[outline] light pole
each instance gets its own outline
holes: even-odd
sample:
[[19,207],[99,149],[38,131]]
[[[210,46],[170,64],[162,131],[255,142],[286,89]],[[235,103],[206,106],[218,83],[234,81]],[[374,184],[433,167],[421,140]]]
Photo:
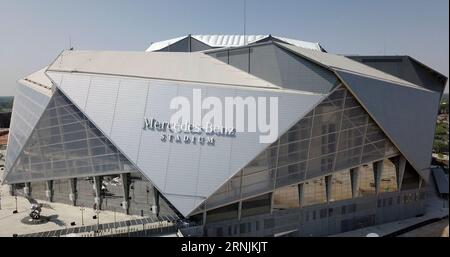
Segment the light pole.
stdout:
[[96,209],[95,213],[97,214],[97,232],[99,229],[99,219],[100,215],[99,217],[100,211],[100,209]]
[[113,208],[114,212],[114,223],[115,233],[116,231],[116,207]]
[[18,212],[17,203],[17,195],[15,195],[15,211]]
[[80,208],[81,214],[82,227],[83,225],[84,227],[84,217],[83,213],[85,209],[83,205],[82,204]]

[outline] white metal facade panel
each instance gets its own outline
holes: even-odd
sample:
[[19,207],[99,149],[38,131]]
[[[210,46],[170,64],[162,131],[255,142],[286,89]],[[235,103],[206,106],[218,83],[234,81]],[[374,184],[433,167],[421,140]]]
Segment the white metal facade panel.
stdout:
[[191,196],[172,195],[168,195],[167,198],[177,209],[180,212],[184,215],[187,215],[190,211],[194,209],[196,205],[195,205],[197,201],[203,201],[198,198],[199,197]]
[[47,73],[58,86],[66,95],[69,94],[73,103],[79,107],[80,109],[84,111],[86,106],[86,101],[89,88],[91,80],[91,77],[87,75],[76,74],[72,74],[64,73],[66,74],[59,73],[49,72]]
[[[103,133],[108,136],[110,135],[117,97],[120,82],[121,81],[117,78],[102,76],[92,76],[91,83],[89,87],[86,103],[85,112]],[[69,91],[65,93],[70,95]]]
[[[219,185],[224,183],[223,178],[228,177],[231,161],[230,157],[231,153],[231,146],[234,139],[225,137],[216,138],[216,143],[221,146],[222,151],[218,151],[213,147],[208,146],[201,150],[198,172],[198,179],[196,187],[196,195],[207,196],[211,193],[210,185]],[[233,97],[235,94],[235,90],[231,90],[227,89],[210,87],[207,91],[207,96],[228,96]],[[211,169],[212,165],[214,165],[215,169]]]
[[[187,144],[180,142],[182,143],[170,143],[171,145],[169,160],[167,167],[164,191],[170,194],[185,195],[195,195],[196,191],[196,185],[198,178],[198,169],[200,153],[206,147],[210,148],[210,146],[204,145],[205,146],[191,144]],[[187,98],[191,104],[191,108],[192,110],[193,96],[192,98],[193,91],[193,87],[179,85],[178,88],[178,96],[182,96]],[[203,93],[207,92],[205,88],[201,88],[196,85],[194,89],[201,89]],[[170,117],[168,117],[164,120],[170,121]],[[180,133],[181,137],[186,134]],[[166,106],[169,107],[170,100]]]
[[136,163],[137,161],[140,141],[140,137],[136,137],[135,135],[140,135],[143,125],[143,120],[148,90],[148,81],[144,80],[130,79],[122,79],[120,85],[115,106],[114,116],[110,138],[114,140],[115,144],[120,145],[122,150],[130,160]]
[[[264,97],[278,96],[279,112],[279,134],[285,131],[316,105],[325,95],[293,92],[282,92],[278,90],[259,90],[246,88],[204,84],[154,80],[121,78],[111,76],[91,75],[92,79],[86,102],[85,114],[92,122],[98,126],[118,149],[132,161],[156,187],[183,215],[187,215],[200,203],[261,152],[268,144],[259,144],[259,133],[247,132],[237,133],[236,137],[223,137],[215,136],[216,141],[214,146],[161,141],[161,131],[143,130],[144,117],[168,123],[176,110],[170,110],[170,103],[175,96],[185,96],[192,105],[193,89],[201,89],[203,99],[207,96],[216,96],[224,103],[225,97],[242,96]],[[76,91],[71,88],[65,92],[69,98],[76,96]],[[64,78],[61,88],[76,87],[76,82],[65,85]],[[266,112],[270,111],[266,103]],[[204,109],[203,114],[208,111]]]
[[55,84],[60,85],[62,81],[63,74],[61,73],[50,73],[46,72],[47,75]]
[[[169,156],[171,144],[162,144],[159,133],[155,133],[154,131],[142,130],[140,134],[140,141],[137,165],[162,193],[163,191],[166,179],[166,172]],[[177,84],[173,82],[150,81],[148,94],[145,112],[145,116],[149,119],[154,118],[160,121],[166,120],[171,115],[171,111],[168,107],[172,98],[177,95]],[[139,119],[141,122],[140,128],[141,130],[144,124],[143,116]]]
[[[53,84],[50,79],[46,76],[45,71],[46,68],[44,68],[40,70],[29,75],[25,78],[23,80],[32,82],[33,83],[38,85],[44,89],[51,89],[51,88]],[[60,80],[56,81],[59,82],[60,82]]]

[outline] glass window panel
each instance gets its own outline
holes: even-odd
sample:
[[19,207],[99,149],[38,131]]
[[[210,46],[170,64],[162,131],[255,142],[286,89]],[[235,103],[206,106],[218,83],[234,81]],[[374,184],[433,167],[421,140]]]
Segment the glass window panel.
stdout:
[[352,96],[350,95],[352,94],[347,93],[347,95],[345,101],[345,108],[348,108],[360,106],[360,105],[356,99]]
[[242,205],[241,216],[244,217],[252,216],[262,214],[269,213],[270,211],[271,199],[271,193],[260,196],[242,201]]
[[337,112],[335,113],[319,115],[315,115],[313,125],[313,132],[312,132],[314,137],[326,134],[333,133],[339,130],[341,112]]
[[399,151],[390,141],[386,140],[385,149],[385,156],[390,156],[395,154],[399,154]]
[[334,156],[336,155],[332,154],[331,155],[327,155],[316,159],[312,159],[308,161],[308,163],[307,178],[311,178],[323,175],[324,174],[332,172],[333,168]]
[[363,138],[364,128],[357,128],[355,129],[345,130],[340,132],[339,137],[339,151],[360,146],[363,144]]
[[317,204],[326,203],[326,198],[325,179],[322,177],[320,178],[308,181],[303,184],[303,195],[304,193],[303,199],[304,203],[303,206],[308,206]]
[[304,179],[305,178],[306,166],[306,162],[302,162],[300,163],[292,164],[287,166],[279,167],[277,171],[277,177],[276,186],[279,187],[284,185],[291,184],[298,182]]
[[299,198],[298,185],[294,185],[292,186],[288,186],[276,189],[273,194],[274,194],[273,207],[275,209],[284,209],[299,208]]
[[342,109],[342,100],[337,100],[335,101],[325,101],[318,105],[315,110],[315,115],[320,115],[320,114],[336,112]]
[[397,184],[396,169],[394,163],[388,159],[383,160],[383,169],[381,179],[380,188],[380,192],[393,192],[397,191]]
[[249,175],[244,175],[242,178],[242,197],[244,197],[252,195],[261,192],[272,190],[274,187],[274,170],[266,170],[255,173],[253,173]]
[[344,98],[346,94],[346,89],[343,87],[341,86],[335,90],[331,95],[326,98],[329,100],[340,100],[344,99]]
[[86,138],[86,134],[85,130],[83,130],[78,132],[72,133],[64,134],[64,139],[67,141],[73,141],[77,140],[84,139]]
[[375,194],[375,184],[373,167],[372,163],[368,165],[364,165],[359,169],[358,174],[358,186],[359,184],[358,195],[361,196],[367,196]]
[[332,188],[331,197],[330,201],[339,201],[348,199],[352,198],[352,195],[351,182],[349,169],[344,171],[338,172],[333,173],[332,178]]
[[218,208],[213,210],[207,211],[206,220],[207,223],[211,223],[211,222],[228,220],[233,219],[237,219],[238,215],[238,203],[236,203],[230,205]]
[[241,172],[237,172],[239,173],[236,175],[226,183],[209,198],[207,204],[210,208],[214,208],[214,207],[222,204],[240,199],[240,195],[241,191],[240,192],[241,182]]
[[275,167],[276,163],[277,150],[276,148],[272,148],[264,151],[259,155],[244,168],[244,174],[250,174],[256,172],[258,172],[262,170],[271,168]]
[[[362,162],[367,162],[379,159],[384,157],[385,152],[384,147],[385,142],[383,141],[373,144],[365,145],[363,149]],[[377,148],[377,146],[381,148],[382,149]]]
[[56,202],[60,202],[68,204],[73,204],[70,200],[69,195],[71,193],[70,184],[70,180],[68,179],[61,179],[57,180],[53,180],[53,200]]
[[330,134],[315,138],[312,139],[310,148],[309,157],[310,159],[325,155],[331,153],[335,152],[337,148],[336,144],[337,142],[337,133],[332,133],[334,134]]
[[342,151],[337,153],[335,170],[345,169],[350,167],[357,166],[360,162],[361,153],[362,147],[359,147],[348,150]]

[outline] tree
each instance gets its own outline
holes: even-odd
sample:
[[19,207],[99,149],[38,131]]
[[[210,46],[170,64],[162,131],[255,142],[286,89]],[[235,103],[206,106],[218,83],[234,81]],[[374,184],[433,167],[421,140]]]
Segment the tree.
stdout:
[[448,100],[442,100],[440,104],[440,108],[439,113],[442,114],[448,114],[449,112],[449,105]]
[[449,127],[447,123],[437,123],[435,134],[435,139],[433,144],[433,148],[436,153],[448,153],[449,149],[448,143],[449,139]]

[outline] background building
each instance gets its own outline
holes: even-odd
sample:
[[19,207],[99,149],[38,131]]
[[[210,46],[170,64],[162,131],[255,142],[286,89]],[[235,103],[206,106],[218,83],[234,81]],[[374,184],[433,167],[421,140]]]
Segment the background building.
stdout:
[[[162,216],[178,216],[203,225],[206,236],[275,236],[289,234],[299,236],[323,236],[424,214],[425,186],[429,180],[432,144],[439,103],[447,78],[409,57],[346,57],[328,53],[318,44],[272,36],[189,35],[184,37],[153,43],[146,52],[65,51],[49,66],[21,80],[15,100],[7,154],[5,183],[12,184],[15,190],[39,199],[89,206],[94,204],[104,209],[121,207],[125,213]],[[202,89],[202,96],[214,96],[221,99],[227,96],[277,96],[279,100],[279,138],[272,144],[259,143],[260,132],[242,132],[233,137],[217,137],[214,145],[160,141],[160,133],[143,129],[143,118],[149,117],[168,122],[172,113],[169,107],[170,100],[177,96],[184,96],[192,101],[193,88]]]

